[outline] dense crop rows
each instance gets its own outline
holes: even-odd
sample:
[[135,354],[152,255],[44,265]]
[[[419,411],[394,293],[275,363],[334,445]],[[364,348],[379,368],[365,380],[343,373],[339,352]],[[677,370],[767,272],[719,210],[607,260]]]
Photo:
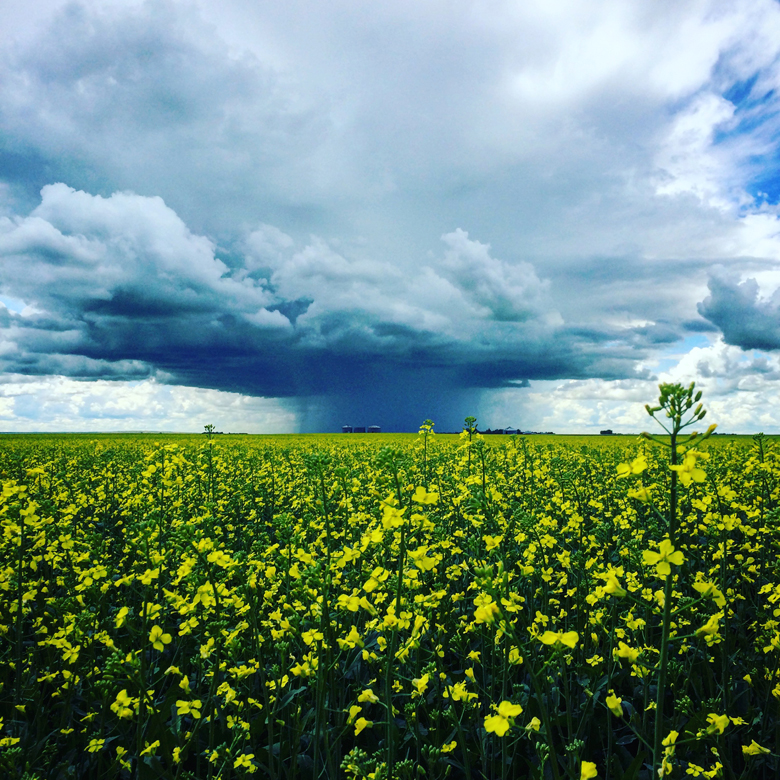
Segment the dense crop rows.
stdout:
[[0,447],[2,545],[0,549],[0,775],[10,777],[178,778],[447,777],[649,778],[654,763],[666,777],[777,777],[780,772],[780,586],[779,547],[780,455],[770,439],[709,440],[669,470],[670,449],[646,440],[431,437],[420,437],[257,438],[9,438]]

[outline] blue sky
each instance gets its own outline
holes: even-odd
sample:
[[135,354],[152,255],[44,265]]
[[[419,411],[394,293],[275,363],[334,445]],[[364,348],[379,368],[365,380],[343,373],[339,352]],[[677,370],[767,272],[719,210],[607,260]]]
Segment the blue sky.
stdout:
[[577,432],[644,428],[643,409],[660,381],[698,381],[722,430],[780,432],[780,228],[780,5],[772,0],[741,2],[602,1],[370,3],[330,2],[40,1],[35,16],[21,0],[7,0],[0,41],[0,430],[200,430],[204,424],[250,432],[337,430],[343,423],[412,431],[428,416],[449,430],[474,413],[484,426]]

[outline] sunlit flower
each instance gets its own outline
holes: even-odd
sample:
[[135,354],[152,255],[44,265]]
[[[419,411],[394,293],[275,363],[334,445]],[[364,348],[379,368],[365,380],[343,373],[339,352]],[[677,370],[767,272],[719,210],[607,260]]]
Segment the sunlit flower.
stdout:
[[513,724],[515,718],[522,713],[522,707],[507,701],[502,701],[498,706],[492,705],[492,707],[495,711],[494,715],[487,716],[484,721],[484,727],[488,733],[495,733],[498,737],[503,737]]
[[430,677],[428,674],[424,674],[421,678],[416,678],[411,681],[414,687],[412,694],[412,699],[422,696],[425,692],[427,690]]
[[545,645],[551,645],[558,649],[564,646],[570,648],[574,648],[577,644],[579,640],[579,635],[577,631],[561,632],[555,632],[547,630],[538,639]]
[[750,745],[742,745],[742,751],[743,755],[750,756],[767,755],[771,753],[771,749],[760,746],[755,740],[752,740]]
[[359,735],[364,729],[373,727],[373,721],[368,720],[363,717],[359,717],[355,723],[355,736]]
[[197,719],[201,717],[200,710],[202,706],[202,702],[198,700],[189,701],[185,700],[177,700],[176,703],[178,715],[190,715],[194,718]]
[[706,481],[706,472],[696,466],[696,460],[710,457],[705,453],[692,449],[686,453],[682,464],[670,465],[669,468],[678,473],[678,477],[683,486],[689,485],[691,481],[699,483]]
[[674,549],[672,542],[668,539],[664,539],[659,546],[659,552],[648,550],[643,551],[643,562],[645,565],[656,566],[656,572],[661,577],[667,577],[671,571],[670,563],[679,566],[684,562],[684,557],[682,552]]
[[641,474],[648,466],[647,460],[645,454],[641,454],[630,463],[631,464],[622,463],[617,466],[617,474],[618,478],[628,477]]
[[586,761],[582,761],[581,770],[580,780],[592,780],[592,778],[596,778],[598,775],[597,767],[595,763]]
[[164,645],[172,643],[172,637],[169,633],[164,633],[163,629],[158,625],[154,625],[151,630],[149,636],[149,640],[152,644],[153,648],[161,652],[164,650]]
[[613,714],[618,717],[622,717],[623,713],[622,708],[622,699],[616,696],[613,691],[611,691],[605,700],[606,705]]
[[257,768],[252,762],[255,754],[251,753],[249,754],[241,754],[234,760],[233,769],[242,768],[246,770],[250,773],[254,773]]
[[375,703],[379,702],[379,697],[370,689],[365,689],[359,694],[358,698],[358,702],[364,702]]

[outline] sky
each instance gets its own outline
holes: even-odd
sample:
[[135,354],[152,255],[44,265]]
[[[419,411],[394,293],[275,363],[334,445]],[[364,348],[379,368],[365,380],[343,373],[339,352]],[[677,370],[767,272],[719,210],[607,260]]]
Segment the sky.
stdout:
[[429,417],[440,431],[458,430],[467,414],[477,416],[480,427],[580,433],[648,429],[644,404],[655,400],[659,382],[697,382],[712,421],[724,432],[780,433],[780,4],[775,0],[492,0],[366,1],[138,0],[35,1],[4,0],[0,60],[0,431],[199,431],[208,423],[226,431],[257,433],[336,431],[343,425],[378,425],[387,431],[414,431]]

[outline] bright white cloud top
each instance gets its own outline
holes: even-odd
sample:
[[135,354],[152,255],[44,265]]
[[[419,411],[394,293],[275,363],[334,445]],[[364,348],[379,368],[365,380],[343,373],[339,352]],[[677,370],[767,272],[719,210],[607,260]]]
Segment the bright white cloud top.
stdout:
[[671,378],[702,383],[725,430],[779,432],[780,330],[780,7],[774,2],[452,2],[374,4],[294,2],[47,2],[32,19],[25,4],[10,0],[0,38],[0,342],[0,428],[11,430],[198,429],[206,417],[233,431],[326,430],[348,423],[412,430],[427,416],[449,429],[474,412],[484,425],[560,431],[638,430],[656,382]]

